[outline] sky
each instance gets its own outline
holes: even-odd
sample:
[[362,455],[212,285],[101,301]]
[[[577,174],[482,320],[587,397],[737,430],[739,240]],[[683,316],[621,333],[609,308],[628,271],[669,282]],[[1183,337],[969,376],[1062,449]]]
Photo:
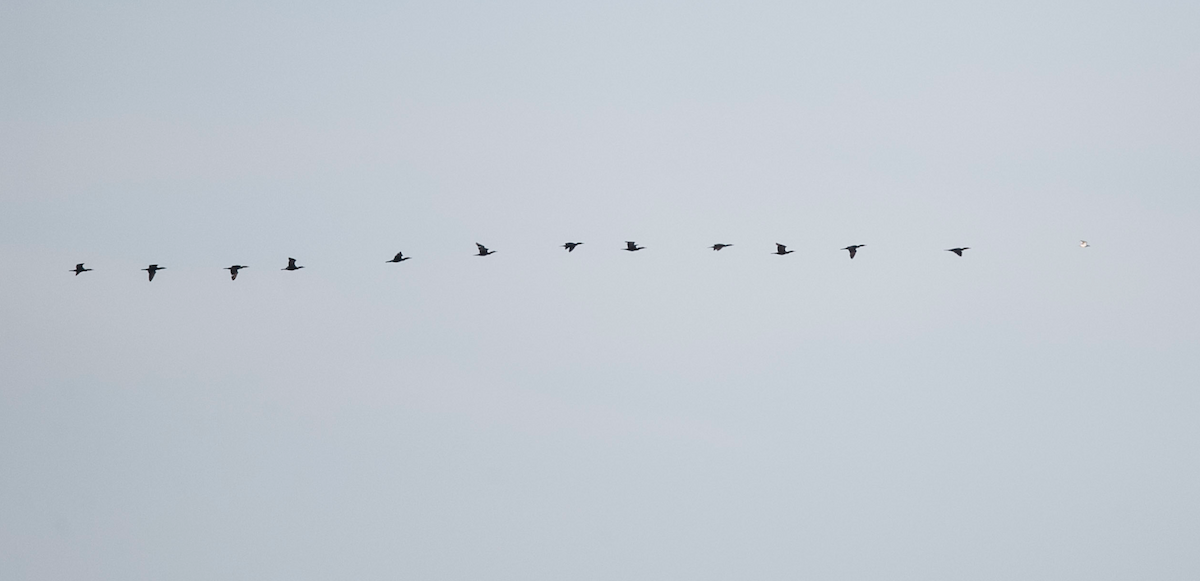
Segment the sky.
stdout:
[[[0,5],[0,397],[0,578],[17,580],[632,579],[1192,580],[1200,576],[1200,380],[1196,261],[1186,237],[1200,219],[1200,40],[1196,2],[751,2],[642,0],[635,2],[12,2]],[[233,282],[222,267],[249,264]],[[840,247],[867,244],[852,261]],[[152,283],[140,269],[165,265]],[[474,258],[476,241],[498,252]],[[306,269],[281,273],[290,256]],[[399,250],[413,260],[385,264]]]

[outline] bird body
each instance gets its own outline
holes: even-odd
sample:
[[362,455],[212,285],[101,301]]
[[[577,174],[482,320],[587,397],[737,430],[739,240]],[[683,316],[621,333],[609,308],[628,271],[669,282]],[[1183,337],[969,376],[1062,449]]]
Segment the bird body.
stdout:
[[637,246],[636,242],[630,241],[626,241],[626,247],[624,250],[633,252],[634,251],[638,251],[644,249],[644,247]]
[[231,280],[236,280],[237,276],[240,269],[246,268],[249,266],[241,265],[232,265],[234,266],[224,268],[230,271],[231,275]]
[[398,252],[393,259],[385,262],[390,263],[398,263],[411,258],[412,257],[406,257],[402,255],[402,252]]
[[572,252],[577,246],[583,244],[582,242],[568,242],[563,244],[563,248],[565,248],[568,252]]
[[774,254],[779,255],[785,255],[794,252],[786,249],[786,246],[782,244],[776,243],[777,249]]
[[711,249],[715,251],[719,251],[723,249],[724,248],[732,246],[732,244],[729,244],[719,243],[712,246],[711,245]]
[[84,267],[84,263],[78,263],[75,268],[72,272],[77,276],[83,272],[91,271],[92,269]]
[[304,268],[304,266],[296,266],[296,259],[288,257],[288,266],[280,270],[292,271]]
[[856,255],[857,249],[866,246],[863,244],[856,244],[843,248],[843,250],[848,250],[850,259],[853,259]]
[[1090,246],[1090,244],[1085,240],[1080,240],[1080,247],[1085,248]]
[[490,250],[481,244],[477,243],[476,244],[478,251],[477,256],[485,256],[496,253],[494,251]]
[[160,270],[166,269],[166,267],[161,267],[156,264],[151,264],[145,269],[140,269],[148,272],[148,281],[152,282],[154,278],[157,271]]
[[969,249],[969,247],[958,247],[956,248],[949,249],[946,251],[952,252],[961,257],[962,256],[964,251]]

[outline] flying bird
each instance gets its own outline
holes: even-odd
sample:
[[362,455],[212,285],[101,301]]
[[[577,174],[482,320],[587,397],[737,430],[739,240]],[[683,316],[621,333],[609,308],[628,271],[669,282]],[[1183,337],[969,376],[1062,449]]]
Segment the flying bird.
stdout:
[[476,243],[477,249],[478,247],[478,252],[475,256],[485,256],[496,253],[495,251],[491,251],[481,244]]
[[232,265],[234,266],[224,268],[225,270],[229,270],[231,274],[231,280],[236,280],[238,273],[240,269],[246,268],[249,266],[241,265]]
[[563,244],[563,248],[565,248],[568,252],[572,252],[577,246],[583,244],[582,242],[568,242]]
[[300,269],[305,267],[303,266],[296,266],[296,259],[288,257],[288,266],[282,270],[294,271]]
[[794,252],[786,249],[786,246],[782,244],[776,243],[777,249],[774,254],[781,255],[785,255]]
[[398,263],[411,258],[412,257],[407,257],[403,256],[402,252],[398,252],[393,259],[385,262],[390,263]]
[[637,246],[635,242],[631,241],[626,241],[626,246],[625,250],[630,251],[636,251],[644,249],[644,247]]
[[970,248],[968,247],[956,247],[958,248],[947,249],[947,251],[952,252],[959,256],[963,256],[963,251],[967,250]]
[[1085,240],[1080,240],[1080,247],[1085,248],[1090,246],[1090,244]]
[[862,244],[856,244],[858,245],[853,245],[843,248],[843,250],[848,250],[850,259],[853,259],[856,255],[857,249],[866,246]]
[[161,267],[156,264],[151,264],[145,269],[140,269],[148,272],[148,280],[152,282],[154,278],[157,271],[160,270],[166,269],[166,267]]
[[80,273],[94,270],[92,269],[84,267],[84,263],[78,263],[73,271],[77,277]]
[[712,246],[711,245],[711,249],[715,251],[719,251],[723,249],[724,248],[732,246],[732,244],[729,244],[719,243]]

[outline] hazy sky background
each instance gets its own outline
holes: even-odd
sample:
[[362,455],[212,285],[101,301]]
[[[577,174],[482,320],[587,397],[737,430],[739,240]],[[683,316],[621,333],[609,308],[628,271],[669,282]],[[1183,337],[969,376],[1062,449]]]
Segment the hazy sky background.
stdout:
[[[0,579],[28,580],[623,579],[1195,580],[1200,577],[1200,312],[1193,236],[1200,217],[1200,4],[1193,2],[356,2],[15,2],[0,3],[0,537]],[[150,284],[140,270],[151,262],[168,267]],[[234,283],[222,266],[250,264]],[[80,260],[96,270],[77,277],[67,272]],[[839,247],[868,244],[853,262]],[[638,240],[647,250],[622,253],[623,240]],[[280,273],[290,255],[307,269]],[[499,252],[475,259],[475,241]],[[401,249],[414,260],[383,264]],[[775,241],[797,251],[772,257]],[[962,259],[942,249],[972,246]]]

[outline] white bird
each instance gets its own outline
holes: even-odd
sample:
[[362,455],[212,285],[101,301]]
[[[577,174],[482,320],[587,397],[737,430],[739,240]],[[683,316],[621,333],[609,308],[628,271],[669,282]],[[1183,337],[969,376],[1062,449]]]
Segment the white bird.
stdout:
[[1090,246],[1090,244],[1085,240],[1080,240],[1080,247],[1085,248]]

